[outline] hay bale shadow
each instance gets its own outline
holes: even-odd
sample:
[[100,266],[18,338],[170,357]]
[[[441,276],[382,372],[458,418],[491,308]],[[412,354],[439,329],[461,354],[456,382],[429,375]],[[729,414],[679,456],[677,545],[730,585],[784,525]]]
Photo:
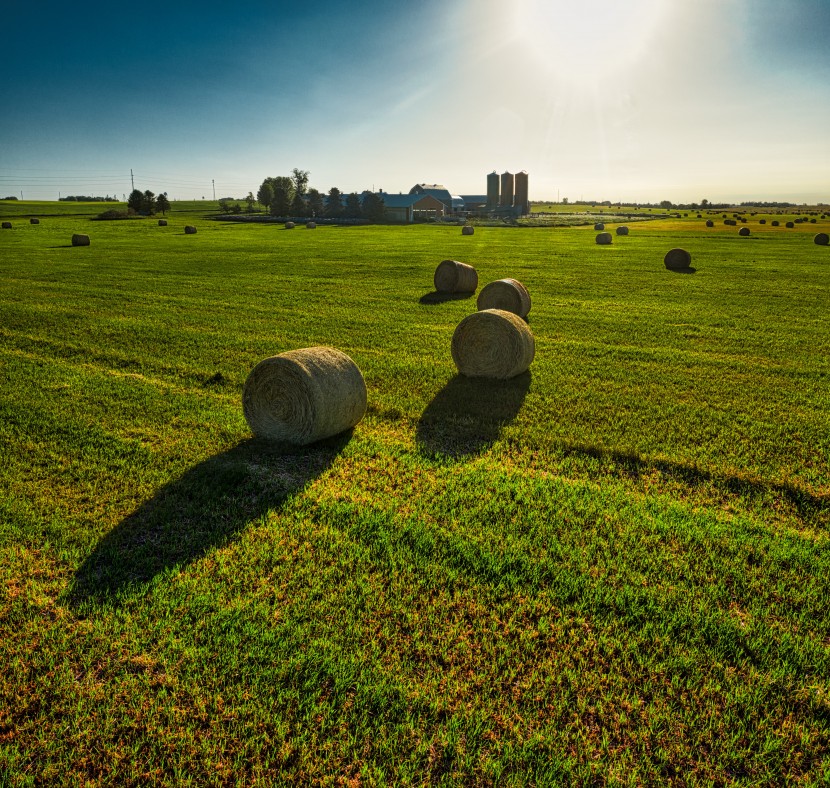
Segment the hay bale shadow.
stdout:
[[688,268],[684,268],[666,269],[672,273],[681,274],[694,274],[697,269],[691,266],[687,267]]
[[455,375],[429,404],[421,415],[416,430],[416,440],[421,450],[428,454],[457,458],[482,452],[497,440],[503,427],[514,421],[522,406],[531,382],[531,373],[528,371],[509,380],[493,380]]
[[290,496],[300,491],[332,465],[351,437],[349,431],[338,436],[301,448],[254,438],[243,441],[231,449],[204,460],[167,485],[105,535],[75,573],[66,595],[68,603],[75,608],[87,602],[114,602],[142,591],[153,578],[169,569],[182,566],[198,559],[211,549],[229,542],[253,520],[279,506]]
[[474,296],[474,292],[467,292],[457,293],[433,291],[425,294],[419,298],[419,303],[424,304],[431,305],[443,303],[450,301],[463,300],[468,299]]

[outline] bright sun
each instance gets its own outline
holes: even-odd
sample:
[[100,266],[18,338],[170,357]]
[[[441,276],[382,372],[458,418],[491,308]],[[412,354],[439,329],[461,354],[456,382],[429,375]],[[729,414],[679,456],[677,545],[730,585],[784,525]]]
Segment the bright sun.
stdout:
[[590,3],[584,3],[577,0],[525,0],[514,5],[516,33],[520,38],[552,72],[575,82],[594,81],[645,60],[646,46],[655,28],[665,15],[667,4],[664,0],[596,0]]

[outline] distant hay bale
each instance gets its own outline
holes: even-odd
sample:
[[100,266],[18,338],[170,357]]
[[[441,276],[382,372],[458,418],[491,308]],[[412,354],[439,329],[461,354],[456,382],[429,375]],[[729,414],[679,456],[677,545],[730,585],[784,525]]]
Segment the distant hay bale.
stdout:
[[785,226],[787,227],[785,228],[794,228],[794,222],[792,221],[788,221]]
[[40,223],[39,218],[33,218],[30,218],[30,224],[34,225],[38,225]]
[[470,314],[458,324],[452,337],[451,354],[459,372],[468,377],[479,377],[497,379],[509,379],[526,371],[533,360],[535,352],[535,342],[531,331],[526,322],[512,312],[496,309],[488,309]]
[[462,227],[462,235],[473,235],[474,233],[474,227],[470,225],[466,225]]
[[306,229],[316,229],[316,223],[312,221],[310,221],[306,223]]
[[780,226],[780,222],[777,220],[772,220],[771,222],[771,226],[776,227]]
[[183,228],[185,229],[184,230],[185,234],[196,234],[197,230],[195,226],[188,225]]
[[724,225],[732,226],[736,226],[737,222],[733,219],[725,219],[724,221]]
[[811,224],[812,223],[815,224],[817,219],[813,218],[809,220]]
[[741,227],[739,231],[739,235],[745,237],[750,235],[750,229],[747,227]]
[[616,234],[619,236],[627,236],[629,233],[629,228],[626,226],[618,226],[616,229]]
[[336,435],[355,426],[364,416],[367,404],[366,386],[360,370],[348,355],[332,347],[311,347],[286,352],[263,360],[257,364],[248,376],[243,389],[243,412],[248,425],[257,437],[303,445]]
[[479,311],[490,309],[497,309],[510,312],[523,318],[527,316],[531,308],[531,299],[527,289],[520,281],[510,278],[506,278],[491,282],[483,287],[477,299],[477,307]]
[[454,293],[475,292],[478,285],[478,274],[473,266],[457,261],[448,259],[442,261],[437,267],[434,274],[434,284],[436,291],[446,293]]
[[158,222],[158,226],[168,226],[168,221],[165,219],[159,219]]
[[2,222],[2,229],[12,229],[12,223],[7,221],[3,221],[5,222]]
[[821,232],[814,236],[814,243],[818,245],[828,245],[830,242],[830,236],[826,233]]
[[284,225],[285,229],[294,229],[295,225],[295,223],[291,221],[287,221]]
[[597,244],[602,245],[607,245],[612,244],[613,237],[610,232],[602,232],[597,235],[595,240]]
[[741,223],[747,223],[748,219],[745,217],[741,217],[740,220]]
[[72,234],[72,246],[90,246],[90,240],[89,235],[83,234]]
[[758,224],[765,225],[767,220],[765,219],[760,219]]
[[665,268],[672,270],[681,270],[688,269],[691,264],[691,255],[687,250],[679,248],[675,248],[666,253],[664,260]]
[[714,227],[714,223],[711,219],[706,221],[706,227]]
[[597,231],[602,231],[606,228],[605,227],[604,223],[599,222],[594,225],[594,230]]

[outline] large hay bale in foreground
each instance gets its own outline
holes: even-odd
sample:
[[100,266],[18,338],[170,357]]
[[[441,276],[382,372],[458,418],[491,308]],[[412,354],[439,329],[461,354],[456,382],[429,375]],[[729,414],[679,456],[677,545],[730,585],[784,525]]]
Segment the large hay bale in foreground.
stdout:
[[750,229],[747,227],[741,227],[739,231],[739,235],[745,237],[750,235]]
[[675,248],[667,252],[664,258],[664,263],[666,268],[672,270],[683,270],[688,269],[691,265],[691,255],[687,250],[680,248]]
[[526,371],[533,360],[535,352],[534,338],[526,322],[512,312],[496,309],[488,309],[468,315],[457,326],[451,342],[451,353],[459,372],[465,376],[498,379],[509,379]]
[[263,360],[256,365],[247,378],[243,390],[243,413],[253,433],[258,437],[304,445],[338,434],[355,426],[364,416],[367,404],[366,386],[360,370],[348,355],[332,347],[311,347],[286,352]]
[[619,236],[627,236],[629,233],[629,228],[626,226],[618,226],[616,229],[616,234]]
[[3,221],[2,224],[2,229],[12,229],[12,223],[7,221]]
[[612,237],[611,233],[607,232],[602,232],[597,235],[595,240],[597,244],[601,245],[605,245],[612,244]]
[[785,226],[788,228],[792,229],[795,226],[793,221],[788,221]]
[[828,245],[830,242],[830,236],[826,233],[818,233],[814,238],[814,243],[818,245]]
[[437,267],[434,274],[434,284],[436,291],[446,293],[454,293],[475,292],[478,285],[478,274],[473,266],[457,261],[448,259],[442,261]]
[[291,221],[287,221],[284,225],[285,229],[294,229],[295,225],[295,223]]
[[317,224],[313,221],[310,221],[306,223],[306,229],[316,229]]
[[711,219],[706,221],[706,227],[714,227],[714,223]]
[[72,246],[90,246],[90,239],[89,235],[83,234],[72,234]]
[[34,218],[30,218],[30,224],[35,225],[39,225],[39,222],[40,224],[39,218],[32,217]]
[[196,234],[197,230],[195,226],[186,225],[184,229],[185,234]]
[[520,281],[510,278],[506,278],[489,283],[483,287],[477,299],[477,307],[479,311],[490,309],[498,309],[510,312],[523,318],[527,316],[531,308],[531,299],[527,289]]
[[470,225],[467,225],[462,227],[462,235],[473,235],[474,233],[474,227]]
[[604,223],[598,222],[599,223],[595,223],[594,228],[595,231],[602,231],[606,228],[605,227]]
[[168,226],[168,221],[165,219],[159,219],[158,222],[158,226]]

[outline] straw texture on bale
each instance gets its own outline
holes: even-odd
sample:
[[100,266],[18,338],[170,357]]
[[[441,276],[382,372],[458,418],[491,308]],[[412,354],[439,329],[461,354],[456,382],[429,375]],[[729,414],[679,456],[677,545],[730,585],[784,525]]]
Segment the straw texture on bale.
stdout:
[[499,379],[509,379],[526,371],[533,360],[535,352],[535,342],[529,327],[521,318],[511,312],[495,309],[489,309],[471,314],[461,321],[454,332],[451,344],[452,357],[460,373],[466,376]]
[[473,266],[450,259],[441,261],[434,272],[434,284],[436,291],[447,293],[475,292],[478,285],[478,274]]
[[248,376],[243,389],[243,413],[253,433],[258,437],[304,445],[336,435],[355,426],[364,416],[367,404],[366,386],[361,371],[348,355],[332,347],[311,347],[287,352],[265,359],[257,364]]
[[599,222],[594,225],[594,230],[597,231],[602,231],[606,228],[605,227],[604,223]]
[[166,219],[159,219],[158,222],[158,226],[168,226],[168,223]]
[[295,223],[290,221],[286,221],[284,227],[285,225],[285,229],[294,229],[295,225]]
[[664,260],[665,268],[672,270],[680,270],[689,268],[691,264],[691,254],[686,250],[679,248],[675,248],[666,253]]
[[714,227],[714,222],[711,220],[707,220],[706,223],[706,227]]
[[34,225],[38,225],[40,222],[39,223],[39,218],[33,218],[35,217],[31,218],[30,219],[30,224]]
[[309,229],[316,229],[316,223],[312,221],[310,221],[306,223],[306,228]]
[[787,227],[785,228],[794,228],[794,222],[792,221],[788,221],[785,226]]
[[506,278],[489,283],[482,288],[477,299],[477,310],[498,309],[510,312],[523,318],[527,316],[531,308],[531,299],[527,289],[520,281],[510,278]]
[[616,234],[619,236],[627,236],[629,233],[629,228],[626,226],[618,226],[616,229]]
[[467,226],[462,227],[462,235],[473,235],[474,233],[474,227],[469,225],[465,225]]
[[607,232],[601,232],[596,237],[596,243],[601,245],[605,245],[612,244],[612,237],[611,233]]
[[185,234],[196,234],[197,230],[195,226],[186,225],[184,229]]
[[5,221],[3,222],[2,223],[2,229],[12,229],[12,225],[11,222]]
[[750,229],[747,227],[741,227],[739,231],[739,235],[745,237],[750,235]]
[[818,233],[814,238],[814,243],[818,245],[828,245],[830,242],[830,236],[826,233]]
[[72,246],[90,246],[90,239],[88,235],[84,234],[73,234],[72,239]]

